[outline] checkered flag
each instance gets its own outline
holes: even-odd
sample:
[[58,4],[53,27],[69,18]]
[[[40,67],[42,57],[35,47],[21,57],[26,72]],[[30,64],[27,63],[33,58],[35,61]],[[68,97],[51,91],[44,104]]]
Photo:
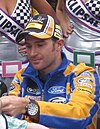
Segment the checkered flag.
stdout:
[[17,5],[15,11],[13,13],[13,18],[24,28],[30,19],[31,17],[30,4],[30,0],[20,0],[20,1]]
[[99,18],[100,20],[100,0],[88,0],[90,1],[86,3],[86,4],[89,9],[94,15],[95,16]]

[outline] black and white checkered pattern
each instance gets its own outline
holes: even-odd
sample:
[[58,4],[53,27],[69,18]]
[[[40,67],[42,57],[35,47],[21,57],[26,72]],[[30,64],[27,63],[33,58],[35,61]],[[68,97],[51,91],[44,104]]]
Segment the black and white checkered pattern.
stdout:
[[18,3],[12,17],[23,27],[25,27],[28,22],[29,21],[31,17],[30,6],[30,0],[18,0]]
[[100,20],[100,0],[89,0],[86,4],[89,9],[94,15],[95,16],[99,18]]

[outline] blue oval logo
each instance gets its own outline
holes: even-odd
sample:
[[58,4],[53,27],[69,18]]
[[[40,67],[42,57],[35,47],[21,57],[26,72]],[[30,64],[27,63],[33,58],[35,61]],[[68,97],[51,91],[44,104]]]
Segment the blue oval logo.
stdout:
[[62,97],[56,97],[52,98],[48,100],[49,102],[60,103],[66,103],[66,98]]
[[94,82],[89,78],[81,78],[77,81],[80,83],[89,82]]
[[66,93],[66,91],[65,87],[61,86],[54,86],[48,89],[48,93],[53,94],[59,94]]

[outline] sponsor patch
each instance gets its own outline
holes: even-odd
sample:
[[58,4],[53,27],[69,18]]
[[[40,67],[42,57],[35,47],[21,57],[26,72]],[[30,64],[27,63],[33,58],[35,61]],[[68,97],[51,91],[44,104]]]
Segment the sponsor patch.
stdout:
[[36,94],[36,95],[40,94],[40,90],[35,88],[27,87],[27,92],[28,92],[32,94]]
[[90,72],[84,72],[79,75],[81,76],[87,76],[91,77],[91,76]]
[[88,83],[79,83],[79,86],[82,86],[87,87],[91,89],[94,87],[90,84]]
[[36,101],[41,100],[41,96],[31,96],[27,95],[24,97],[29,98],[32,100],[38,100]]
[[78,82],[81,83],[89,82],[93,82],[92,79],[88,78],[82,78],[78,79]]
[[49,102],[60,103],[66,103],[66,98],[62,97],[56,97],[52,98],[48,100]]
[[77,87],[77,90],[80,92],[84,92],[90,94],[92,94],[92,90],[85,88],[81,87],[83,88],[80,87]]
[[53,94],[59,94],[66,93],[66,88],[62,86],[52,86],[52,87],[48,89],[48,93]]
[[20,82],[18,78],[14,78],[12,81],[12,83],[15,83],[20,84]]
[[9,92],[10,91],[15,89],[15,86],[10,86],[9,88]]

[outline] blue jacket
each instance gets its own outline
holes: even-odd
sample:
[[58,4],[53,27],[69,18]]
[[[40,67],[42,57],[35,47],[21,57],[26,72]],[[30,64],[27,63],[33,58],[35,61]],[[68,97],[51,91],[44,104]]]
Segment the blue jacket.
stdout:
[[65,56],[66,55],[62,55],[63,60],[62,61],[61,65],[53,71],[47,74],[44,78],[40,78],[37,71],[33,68],[31,64],[25,69],[22,69],[16,73],[15,77],[12,82],[10,89],[9,95],[16,95],[24,97],[32,96],[31,97],[39,102],[41,117],[40,118],[40,123],[47,126],[52,128],[63,129],[87,129],[85,128],[91,129],[95,129],[96,127],[96,119],[94,119],[96,116],[96,112],[98,111],[99,91],[100,91],[99,87],[100,87],[98,75],[92,67],[89,67],[82,63],[76,66],[75,66],[70,62],[69,62]]

